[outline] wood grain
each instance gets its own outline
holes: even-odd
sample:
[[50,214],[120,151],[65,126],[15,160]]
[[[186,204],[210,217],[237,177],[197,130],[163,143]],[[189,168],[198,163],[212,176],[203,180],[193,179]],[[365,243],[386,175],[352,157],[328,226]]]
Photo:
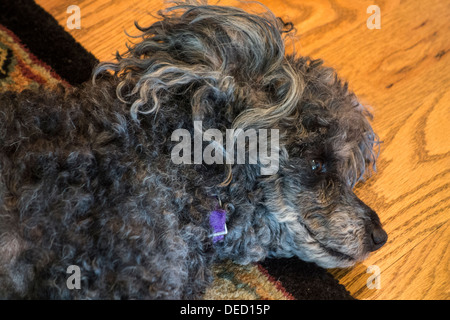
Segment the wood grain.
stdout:
[[[375,116],[373,126],[383,142],[377,175],[356,188],[357,194],[378,213],[389,235],[388,243],[364,262],[351,269],[331,270],[355,297],[362,299],[450,299],[450,127],[450,2],[438,0],[420,1],[376,1],[381,11],[381,29],[369,30],[365,24],[369,16],[365,9],[375,1],[309,0],[262,0],[264,4],[286,21],[293,21],[298,32],[287,48],[301,54],[324,59],[327,65],[333,66],[365,104],[371,106]],[[136,19],[143,26],[156,20],[150,14],[164,7],[162,1],[109,0],[81,0],[76,3],[81,9],[81,29],[68,30],[65,24],[69,15],[66,10],[73,0],[37,0],[39,4],[49,12],[86,48],[101,60],[111,60],[116,50],[124,52],[127,38],[123,30],[136,35],[133,23]],[[376,265],[380,268],[381,289],[370,289],[365,285],[370,274],[365,272],[369,265]],[[229,0],[220,2],[257,10],[251,5]]]

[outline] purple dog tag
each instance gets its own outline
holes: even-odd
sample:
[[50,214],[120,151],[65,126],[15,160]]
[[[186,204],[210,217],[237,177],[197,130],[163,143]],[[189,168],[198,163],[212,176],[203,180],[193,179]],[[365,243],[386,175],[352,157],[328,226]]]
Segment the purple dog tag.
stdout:
[[215,243],[219,241],[224,239],[224,235],[227,234],[226,221],[226,211],[222,209],[218,209],[211,212],[209,217],[210,221],[210,225],[213,231],[213,234],[209,236],[214,238],[213,239],[213,243]]

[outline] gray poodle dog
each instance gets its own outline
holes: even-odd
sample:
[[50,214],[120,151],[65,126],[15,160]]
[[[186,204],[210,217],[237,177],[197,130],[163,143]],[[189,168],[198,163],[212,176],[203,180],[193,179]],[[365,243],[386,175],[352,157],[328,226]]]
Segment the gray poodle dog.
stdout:
[[[284,41],[294,27],[270,13],[253,14],[234,7],[216,6],[189,1],[179,2],[159,13],[162,19],[148,27],[137,26],[141,34],[125,54],[117,56],[117,62],[101,63],[94,72],[94,80],[79,88],[2,93],[0,97],[0,297],[27,299],[157,299],[200,298],[213,277],[210,269],[213,262],[225,258],[245,265],[271,257],[298,257],[326,268],[351,266],[382,246],[388,240],[377,215],[352,192],[353,187],[373,170],[378,150],[378,141],[368,121],[369,113],[330,68],[323,66],[320,60],[286,55]],[[278,169],[268,176],[261,173],[263,160],[244,163],[174,163],[172,155],[179,142],[173,139],[173,132],[181,128],[195,137],[194,121],[201,121],[202,130],[215,129],[225,134],[227,129],[275,129],[278,134]],[[213,237],[212,215],[220,212],[228,233]],[[79,269],[79,286],[68,285],[74,265]]]

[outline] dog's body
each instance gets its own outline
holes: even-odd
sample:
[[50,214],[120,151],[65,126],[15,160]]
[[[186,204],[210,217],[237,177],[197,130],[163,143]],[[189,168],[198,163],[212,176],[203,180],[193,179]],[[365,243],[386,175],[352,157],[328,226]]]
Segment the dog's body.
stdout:
[[[249,263],[272,257],[297,256],[325,267],[347,267],[363,259],[387,241],[376,214],[353,194],[352,189],[375,160],[374,150],[375,136],[366,118],[369,114],[336,77],[333,70],[307,58],[285,57],[282,34],[291,26],[270,15],[252,15],[235,8],[184,3],[166,10],[162,20],[143,30],[142,40],[115,63],[101,64],[96,72],[97,81],[77,89],[2,94],[0,109],[0,297],[8,298],[199,298],[211,279],[210,266],[215,259],[231,259],[239,263]],[[280,162],[278,172],[271,176],[259,175],[260,164],[232,165],[227,178],[226,165],[176,165],[171,158],[171,151],[177,142],[171,141],[172,131],[182,128],[194,133],[193,120],[201,120],[204,129],[213,128],[276,128],[280,133]],[[228,235],[213,244],[209,216],[220,200],[227,212]],[[77,265],[81,271],[81,289],[69,289],[67,267]],[[102,75],[106,69],[114,70],[114,76]]]

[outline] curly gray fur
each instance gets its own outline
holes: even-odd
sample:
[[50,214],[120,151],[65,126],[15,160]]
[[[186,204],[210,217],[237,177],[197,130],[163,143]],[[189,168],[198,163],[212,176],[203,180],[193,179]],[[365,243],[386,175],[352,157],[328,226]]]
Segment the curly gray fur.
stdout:
[[[363,259],[387,240],[376,214],[351,192],[355,184],[366,177],[375,163],[377,139],[367,119],[370,115],[330,68],[324,67],[319,60],[285,55],[284,41],[292,26],[268,12],[257,15],[235,8],[188,1],[178,3],[160,13],[161,20],[148,27],[137,26],[142,33],[138,42],[114,62],[100,64],[95,71],[94,82],[75,89],[16,93],[8,92],[1,95],[0,116],[0,297],[4,298],[127,299],[200,298],[211,279],[210,265],[216,259],[230,259],[243,264],[259,261],[267,257],[298,257],[325,267],[347,267]],[[175,165],[169,157],[175,144],[169,138],[174,130],[184,128],[193,133],[193,120],[201,120],[205,128],[233,128],[278,129],[280,134],[280,167],[276,175],[261,177],[258,164],[234,164],[226,171],[226,165]],[[227,225],[229,232],[223,241],[213,245],[208,217],[217,204],[217,198],[228,204]],[[68,265],[78,265],[81,269],[81,290],[69,290],[66,285]],[[313,170],[311,163],[320,163],[320,170]]]

